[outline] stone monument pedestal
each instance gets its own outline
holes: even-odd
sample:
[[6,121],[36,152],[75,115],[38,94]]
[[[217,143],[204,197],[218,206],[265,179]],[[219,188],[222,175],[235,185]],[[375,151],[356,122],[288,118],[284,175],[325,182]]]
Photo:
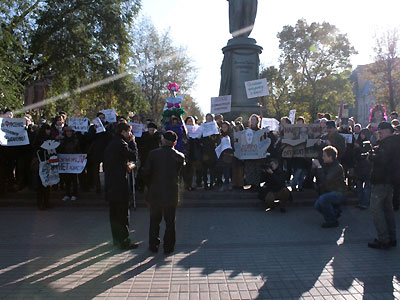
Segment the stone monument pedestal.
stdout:
[[223,114],[226,120],[233,120],[241,115],[246,122],[249,116],[254,113],[259,114],[260,110],[259,104],[257,98],[249,99],[247,97],[245,86],[245,82],[258,79],[259,73],[259,56],[262,52],[263,48],[257,45],[255,39],[244,37],[237,37],[229,40],[227,45],[222,50],[224,54],[224,59],[221,68],[221,82],[219,96],[232,95],[232,109],[230,113]]

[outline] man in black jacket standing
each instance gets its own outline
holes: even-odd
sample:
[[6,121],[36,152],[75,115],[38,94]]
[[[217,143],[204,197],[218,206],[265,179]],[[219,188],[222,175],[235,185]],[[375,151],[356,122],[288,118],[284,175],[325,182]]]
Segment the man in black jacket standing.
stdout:
[[[127,172],[131,171],[134,167],[134,163],[137,158],[137,154],[136,145],[131,130],[131,126],[125,123],[119,123],[115,129],[115,136],[105,150],[104,155],[105,187],[106,199],[109,203],[110,211],[110,221],[113,240],[114,245],[123,250],[127,250],[137,248],[138,244],[131,243],[129,236],[129,197],[130,193]],[[131,146],[129,147],[128,142]]]
[[394,130],[390,123],[382,122],[378,126],[378,144],[369,155],[368,158],[372,163],[371,186],[371,195],[370,206],[377,234],[377,238],[372,242],[368,243],[368,247],[378,249],[386,249],[397,246],[396,235],[396,229],[392,198],[393,196],[393,175],[395,170],[393,169],[398,150],[395,146],[392,134]]
[[149,250],[156,253],[160,243],[159,235],[160,223],[163,217],[166,224],[166,228],[164,236],[164,253],[169,254],[174,251],[175,243],[175,221],[176,209],[178,202],[178,184],[180,171],[185,163],[185,155],[174,149],[177,141],[177,136],[173,131],[168,131],[162,135],[161,141],[162,147],[151,151],[148,157],[143,173],[148,184],[148,189],[147,200],[150,205],[150,219],[149,242]]

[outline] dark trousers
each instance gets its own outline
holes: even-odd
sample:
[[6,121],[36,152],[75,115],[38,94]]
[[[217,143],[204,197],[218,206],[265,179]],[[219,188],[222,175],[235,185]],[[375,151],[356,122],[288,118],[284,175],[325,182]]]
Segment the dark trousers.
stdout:
[[400,182],[398,182],[393,185],[393,206],[395,210],[398,210],[400,205]]
[[129,205],[128,201],[124,202],[109,202],[110,221],[111,229],[113,240],[114,245],[121,247],[127,246],[130,244],[129,231]]
[[164,216],[166,227],[164,237],[164,251],[172,251],[174,250],[176,238],[175,233],[175,226],[176,206],[174,205],[165,207],[151,204],[150,207],[150,222],[149,239],[149,243],[150,247],[154,248],[159,246],[160,242],[159,234],[160,228],[160,224]]
[[44,187],[40,181],[40,185],[38,188],[36,192],[37,204],[38,210],[39,208],[41,210],[52,207],[50,205],[50,193],[51,187]]
[[[78,175],[76,174],[62,174],[61,179],[62,177],[65,184],[66,190],[66,195],[70,197],[73,196],[77,196],[78,190],[78,183],[77,178],[78,180]],[[72,193],[71,190],[71,186],[72,188]]]
[[100,192],[101,190],[100,173],[100,167],[101,161],[99,161],[91,160],[88,166],[88,170],[89,182],[92,187],[94,185],[96,189],[96,192]]

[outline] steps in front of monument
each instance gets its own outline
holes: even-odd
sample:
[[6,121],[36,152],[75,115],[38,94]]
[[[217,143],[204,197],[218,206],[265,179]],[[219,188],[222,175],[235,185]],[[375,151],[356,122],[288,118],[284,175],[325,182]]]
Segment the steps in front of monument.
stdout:
[[[179,197],[180,201],[179,206],[184,208],[207,207],[247,208],[258,207],[262,208],[266,205],[257,198],[257,193],[244,190],[237,190],[221,192],[213,190],[209,191],[199,189],[197,190],[180,192]],[[56,207],[85,207],[89,208],[102,207],[106,207],[107,203],[103,193],[88,192],[79,194],[77,201],[62,201],[65,192],[60,191],[54,191],[51,195],[51,203]],[[0,207],[26,207],[35,206],[36,202],[36,192],[28,190],[25,190],[14,193],[10,193],[4,196],[0,196]],[[312,206],[315,200],[318,196],[316,192],[312,190],[307,190],[300,192],[293,193],[293,201],[288,203],[288,207],[303,206]],[[146,207],[143,193],[137,193],[136,198],[137,207]],[[358,201],[353,197],[347,197],[346,205],[355,205]]]

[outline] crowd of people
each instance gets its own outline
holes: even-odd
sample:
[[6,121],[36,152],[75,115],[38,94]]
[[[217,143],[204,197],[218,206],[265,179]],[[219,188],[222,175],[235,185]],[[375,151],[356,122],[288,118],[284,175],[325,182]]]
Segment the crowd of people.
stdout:
[[[283,157],[282,152],[286,146],[283,142],[284,128],[292,123],[288,117],[281,118],[279,130],[267,132],[271,141],[266,158],[240,160],[235,155],[235,132],[246,130],[261,131],[261,117],[253,113],[247,121],[240,117],[231,122],[224,120],[223,115],[206,114],[204,122],[216,122],[219,132],[206,137],[191,137],[187,128],[203,122],[195,116],[182,117],[172,116],[168,122],[157,124],[151,120],[143,121],[143,133],[135,139],[131,133],[126,139],[131,152],[125,159],[135,162],[136,176],[136,190],[142,192],[149,187],[149,164],[153,150],[161,148],[165,132],[174,133],[174,149],[185,156],[185,165],[178,174],[184,188],[188,191],[201,189],[221,192],[242,189],[254,191],[270,210],[278,206],[282,213],[286,212],[286,205],[296,193],[300,193],[305,189],[316,189],[319,194],[314,206],[324,217],[323,228],[337,227],[341,211],[339,206],[351,192],[358,197],[358,208],[363,209],[371,208],[379,237],[368,245],[373,248],[386,249],[397,245],[393,211],[398,211],[400,202],[400,159],[396,152],[400,147],[400,123],[397,112],[392,112],[389,118],[383,106],[377,104],[371,111],[370,124],[364,128],[352,118],[333,118],[328,114],[319,114],[313,124],[321,126],[321,136],[313,147],[317,154],[314,158],[302,157]],[[120,146],[115,144],[112,149],[113,137],[121,135],[121,124],[128,124],[125,133],[130,123],[142,123],[139,116],[134,116],[130,120],[120,115],[115,123],[107,123],[103,112],[97,114],[106,131],[97,134],[96,126],[92,124],[87,133],[75,131],[69,126],[67,114],[62,111],[49,122],[43,119],[35,123],[29,113],[25,116],[30,145],[12,147],[0,146],[0,196],[29,187],[36,190],[38,209],[50,209],[50,187],[43,186],[38,173],[40,156],[45,154],[40,147],[45,140],[55,140],[60,142],[57,152],[66,154],[87,153],[87,166],[81,174],[61,174],[61,182],[52,188],[65,190],[64,201],[78,201],[78,190],[101,192],[100,172],[102,163],[107,176],[107,163]],[[216,149],[221,143],[229,141],[230,145],[218,156]],[[6,108],[0,116],[4,118],[13,118],[13,112]],[[306,124],[305,118],[297,117],[295,124]],[[154,250],[158,241],[153,235],[152,246]],[[156,219],[160,219],[160,211],[153,210]],[[112,175],[108,180],[118,185]],[[115,188],[111,193],[115,199]],[[106,194],[111,192],[106,186]],[[345,139],[344,134],[351,137]]]

